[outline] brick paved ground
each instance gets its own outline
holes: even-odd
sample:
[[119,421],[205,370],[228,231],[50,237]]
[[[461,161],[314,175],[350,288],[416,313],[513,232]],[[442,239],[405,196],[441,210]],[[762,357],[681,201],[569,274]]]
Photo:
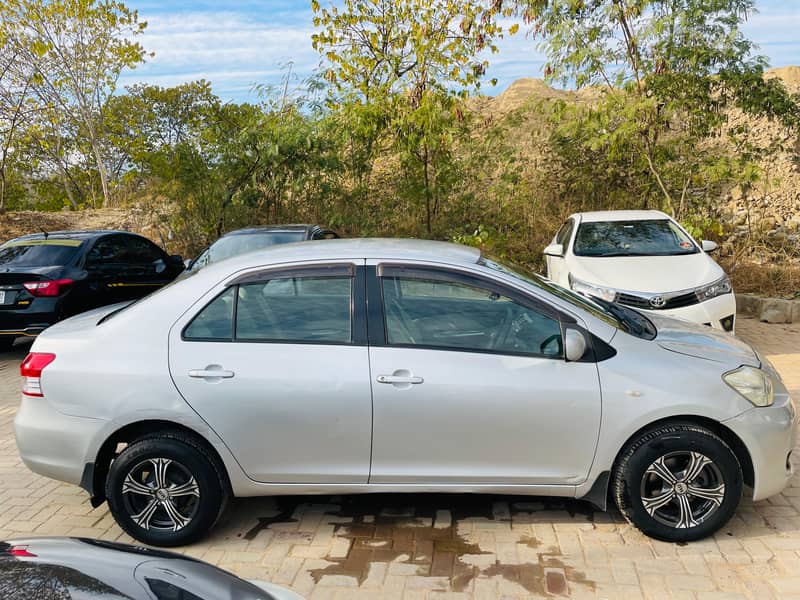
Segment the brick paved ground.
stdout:
[[[248,578],[266,579],[291,588],[313,599],[397,598],[415,600],[559,597],[623,599],[630,598],[673,598],[702,600],[800,598],[800,475],[782,495],[755,504],[745,499],[732,522],[712,539],[681,546],[652,541],[625,524],[617,512],[597,513],[583,502],[521,497],[422,495],[242,499],[232,503],[217,528],[205,541],[182,550]],[[74,535],[128,541],[104,507],[92,509],[81,489],[32,475],[18,459],[11,425],[18,402],[17,366],[26,349],[0,356],[0,539],[32,535]],[[795,397],[800,398],[800,325],[764,325],[751,320],[740,320],[738,334],[756,345],[778,368]]]

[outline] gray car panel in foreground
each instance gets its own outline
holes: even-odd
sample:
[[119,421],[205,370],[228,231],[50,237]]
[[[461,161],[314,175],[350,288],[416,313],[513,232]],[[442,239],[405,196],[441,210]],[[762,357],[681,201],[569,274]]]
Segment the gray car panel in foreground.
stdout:
[[746,485],[756,500],[779,492],[788,483],[796,419],[793,403],[777,373],[740,339],[680,320],[646,316],[621,305],[585,298],[464,246],[411,240],[332,240],[281,246],[211,265],[127,308],[109,308],[66,320],[42,333],[24,364],[25,392],[14,424],[21,457],[33,471],[86,487],[96,504],[106,499],[118,523],[135,538],[151,544],[179,545],[204,535],[215,522],[226,496],[390,492],[492,492],[586,498],[603,507],[610,495],[626,517],[650,536],[678,542],[709,536],[731,518]]

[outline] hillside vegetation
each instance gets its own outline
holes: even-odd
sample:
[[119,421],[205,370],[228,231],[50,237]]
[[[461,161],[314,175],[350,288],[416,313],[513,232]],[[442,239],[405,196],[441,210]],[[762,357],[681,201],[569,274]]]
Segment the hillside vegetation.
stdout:
[[[361,0],[357,2],[312,3],[315,31],[310,40],[323,59],[321,70],[308,80],[298,82],[289,71],[280,87],[261,86],[256,103],[223,102],[203,80],[166,88],[142,83],[117,90],[119,73],[145,62],[146,24],[124,4],[79,0],[8,0],[0,5],[0,204],[0,234],[66,227],[110,226],[142,231],[172,251],[192,255],[228,230],[259,223],[321,222],[347,235],[431,237],[480,246],[527,264],[540,265],[541,250],[569,212],[598,209],[657,208],[676,216],[694,235],[722,242],[721,258],[744,286],[788,295],[798,290],[800,203],[800,68],[770,70],[739,27],[753,9],[753,0],[521,0]],[[547,54],[546,81],[522,78],[496,97],[485,96],[488,59],[501,37],[526,29]]]

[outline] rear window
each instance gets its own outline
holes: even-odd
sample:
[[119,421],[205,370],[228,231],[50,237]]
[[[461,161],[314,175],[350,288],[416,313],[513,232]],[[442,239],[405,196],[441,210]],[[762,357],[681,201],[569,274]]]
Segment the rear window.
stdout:
[[306,231],[277,231],[273,232],[265,232],[241,234],[235,234],[221,238],[213,244],[195,260],[191,268],[199,268],[235,256],[276,245],[304,241],[306,237]]
[[36,240],[12,241],[0,246],[0,265],[11,267],[35,267],[58,266],[67,264],[76,256],[83,242],[80,240],[64,239],[56,240]]

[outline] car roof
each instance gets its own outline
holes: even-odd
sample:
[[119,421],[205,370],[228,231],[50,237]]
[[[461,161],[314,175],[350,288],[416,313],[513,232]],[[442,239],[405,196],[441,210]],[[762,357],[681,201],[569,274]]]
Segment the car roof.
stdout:
[[608,211],[595,211],[576,213],[571,217],[577,217],[580,222],[597,222],[620,221],[653,220],[651,219],[670,219],[669,215],[657,210],[612,210]]
[[233,235],[244,235],[254,233],[285,232],[304,231],[310,231],[316,229],[323,229],[319,225],[305,224],[287,224],[283,225],[272,225],[256,226],[230,231],[221,237],[225,237]]
[[115,230],[79,230],[75,231],[63,231],[41,232],[24,235],[10,241],[38,240],[47,239],[68,239],[85,240],[94,238],[109,234],[121,234],[141,236],[132,232]]
[[377,258],[387,260],[417,260],[453,264],[472,265],[476,263],[482,254],[475,248],[447,242],[412,239],[390,238],[350,238],[319,241],[310,241],[276,245],[232,257],[209,265],[197,272],[212,274],[222,272],[229,272],[262,264],[274,264],[332,259],[362,259]]

